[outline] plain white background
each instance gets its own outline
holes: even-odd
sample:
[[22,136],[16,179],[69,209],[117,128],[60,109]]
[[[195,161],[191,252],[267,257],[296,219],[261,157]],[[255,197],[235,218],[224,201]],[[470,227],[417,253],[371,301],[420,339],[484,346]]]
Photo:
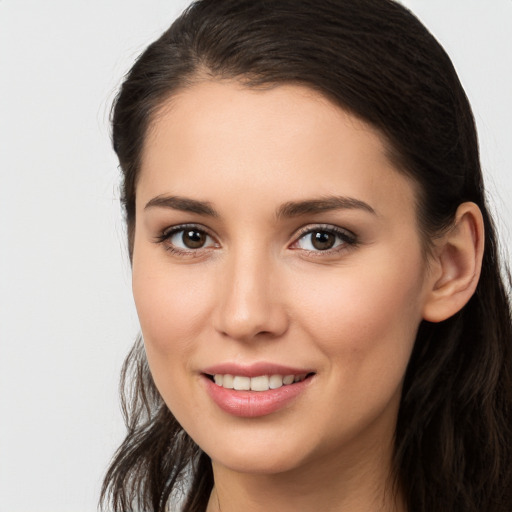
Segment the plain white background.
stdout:
[[[108,110],[122,77],[141,50],[161,32],[189,1],[139,0],[0,0],[0,512],[79,512],[96,510],[101,479],[107,463],[124,432],[117,397],[118,371],[139,327],[130,293],[130,272],[126,253],[122,218],[119,206],[117,163],[109,145]],[[481,140],[483,166],[501,232],[510,253],[512,171],[512,0],[403,0],[435,34],[452,57],[474,109]]]

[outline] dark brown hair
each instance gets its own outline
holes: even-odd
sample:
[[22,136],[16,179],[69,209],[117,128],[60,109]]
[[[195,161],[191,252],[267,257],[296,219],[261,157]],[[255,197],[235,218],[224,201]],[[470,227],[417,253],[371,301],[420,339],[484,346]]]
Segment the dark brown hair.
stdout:
[[[293,83],[306,85],[378,129],[383,134],[396,167],[417,183],[419,219],[425,243],[453,222],[455,211],[462,202],[473,201],[481,208],[485,226],[485,250],[481,277],[475,294],[461,311],[441,324],[422,322],[406,374],[395,437],[395,475],[410,512],[511,512],[512,506],[512,342],[510,306],[500,267],[495,230],[487,208],[479,160],[477,136],[470,105],[448,56],[430,33],[406,8],[391,0],[201,0],[193,3],[173,25],[139,57],[123,84],[113,108],[113,141],[123,173],[123,203],[126,211],[130,256],[133,249],[136,186],[145,136],[157,110],[167,98],[199,79],[236,79],[251,87]],[[209,457],[191,440],[165,406],[152,380],[140,338],[130,353],[123,369],[123,405],[128,433],[113,460],[104,481],[102,499],[105,504],[109,498],[115,511],[164,511],[171,494],[184,482],[186,497],[185,512],[204,511],[214,482]]]

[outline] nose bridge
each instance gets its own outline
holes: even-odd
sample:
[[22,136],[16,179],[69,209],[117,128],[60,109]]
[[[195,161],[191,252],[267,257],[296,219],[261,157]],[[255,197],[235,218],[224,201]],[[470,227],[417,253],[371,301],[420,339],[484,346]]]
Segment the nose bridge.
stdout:
[[275,280],[277,262],[275,257],[263,247],[252,244],[247,244],[230,251],[224,263],[223,271],[220,280],[219,292],[220,297],[217,314],[217,329],[224,334],[232,338],[249,340],[262,333],[272,338],[281,334],[287,329],[287,320],[284,306],[281,300],[280,294],[276,294],[276,286]]

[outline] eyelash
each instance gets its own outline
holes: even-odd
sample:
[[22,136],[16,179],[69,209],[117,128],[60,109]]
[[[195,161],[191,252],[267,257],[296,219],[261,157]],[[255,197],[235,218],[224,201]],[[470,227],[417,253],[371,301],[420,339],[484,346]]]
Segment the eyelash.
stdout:
[[[318,256],[336,254],[347,250],[351,247],[355,247],[358,243],[357,235],[347,230],[331,225],[317,225],[302,228],[295,236],[295,240],[289,247],[293,250],[301,250],[309,255]],[[196,257],[202,255],[204,250],[209,250],[213,248],[218,244],[208,230],[202,226],[195,224],[184,224],[168,228],[156,237],[155,243],[164,245],[166,250],[174,254],[182,256]],[[172,237],[187,230],[198,232],[213,240],[214,244],[206,247],[190,248],[185,249],[177,247],[169,242]],[[314,233],[326,233],[335,236],[339,243],[333,247],[325,250],[317,249],[302,249],[297,246],[302,239]]]
[[202,226],[195,224],[182,224],[165,229],[161,234],[156,237],[156,243],[164,245],[166,250],[174,254],[191,257],[200,256],[204,250],[210,249],[210,247],[200,247],[196,249],[189,248],[185,249],[180,248],[170,243],[170,239],[175,235],[187,231],[194,231],[205,235],[214,241],[215,241],[214,237]]
[[358,245],[358,240],[356,235],[350,231],[331,225],[327,225],[322,225],[310,226],[302,228],[296,236],[291,248],[300,250],[300,248],[292,246],[298,245],[298,243],[308,235],[311,235],[315,233],[327,233],[335,236],[337,240],[341,242],[338,245],[328,249],[323,250],[317,249],[315,250],[301,249],[309,255],[315,256],[331,255],[340,253]]

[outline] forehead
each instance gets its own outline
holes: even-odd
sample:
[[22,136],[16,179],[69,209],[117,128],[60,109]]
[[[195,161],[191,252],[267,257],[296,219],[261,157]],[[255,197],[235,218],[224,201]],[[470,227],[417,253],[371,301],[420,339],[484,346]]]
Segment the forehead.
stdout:
[[166,101],[156,115],[146,137],[137,196],[140,201],[159,194],[194,195],[201,200],[217,192],[237,194],[248,202],[254,195],[280,202],[335,194],[355,197],[378,206],[395,201],[402,209],[414,206],[414,192],[411,182],[395,168],[388,156],[384,139],[374,128],[335,105],[322,95],[306,87],[295,85],[282,85],[265,89],[248,88],[235,81],[205,81],[183,90]]

